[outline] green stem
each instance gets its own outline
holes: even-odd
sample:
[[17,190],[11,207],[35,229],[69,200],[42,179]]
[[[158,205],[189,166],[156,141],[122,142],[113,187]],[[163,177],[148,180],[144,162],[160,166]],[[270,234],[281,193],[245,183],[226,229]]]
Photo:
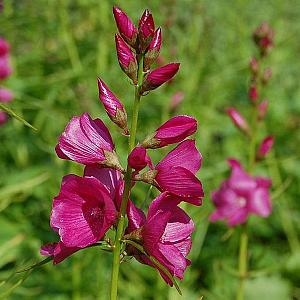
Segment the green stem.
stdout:
[[[111,281],[111,289],[110,300],[117,300],[118,281],[120,261],[120,255],[122,246],[121,241],[124,231],[125,220],[126,210],[131,188],[131,179],[132,169],[128,164],[124,180],[125,181],[125,185],[121,203],[120,214],[118,222],[115,240],[114,244],[113,257],[113,261]],[[142,84],[143,78],[143,57],[139,60],[138,73],[138,83],[135,87],[135,98],[133,108],[131,125],[128,154],[130,153],[135,146],[136,140],[136,135],[138,119],[140,99],[141,97],[140,92],[140,88]]]
[[244,298],[244,290],[245,280],[247,276],[248,266],[247,262],[248,250],[248,242],[247,225],[243,223],[242,227],[242,231],[240,239],[239,261],[239,277],[240,281],[239,282],[239,286],[237,292],[236,300],[243,300]]

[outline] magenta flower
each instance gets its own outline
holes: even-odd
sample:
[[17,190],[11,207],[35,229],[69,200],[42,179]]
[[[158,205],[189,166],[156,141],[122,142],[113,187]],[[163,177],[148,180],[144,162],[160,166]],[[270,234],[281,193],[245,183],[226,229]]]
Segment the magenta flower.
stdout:
[[12,70],[9,63],[9,59],[8,56],[4,56],[0,57],[0,80],[3,80],[7,78],[12,72]]
[[13,97],[13,93],[8,89],[4,88],[0,88],[0,102],[8,103],[8,102],[12,101]]
[[10,49],[10,45],[9,44],[6,40],[1,37],[0,38],[0,56],[4,56],[7,55]]
[[147,153],[145,148],[140,146],[136,146],[131,152],[128,157],[128,162],[129,166],[139,172],[140,170],[144,169],[147,165],[151,167],[149,168],[154,168],[151,160]]
[[146,50],[150,43],[154,35],[155,27],[154,21],[152,15],[148,9],[146,9],[140,19],[139,22],[138,31],[139,29],[139,40],[141,47],[141,51],[143,52]]
[[6,123],[8,118],[6,113],[2,111],[0,111],[0,126]]
[[137,84],[137,68],[138,70],[137,62],[135,56],[128,45],[126,44],[122,38],[122,37],[117,34],[116,33],[115,38],[117,53],[118,60],[121,68],[128,77],[132,80],[134,84]]
[[142,174],[136,175],[134,179],[139,180],[155,185],[160,191],[167,191],[182,198],[182,201],[188,202],[195,205],[201,205],[204,195],[201,182],[199,180],[195,175],[201,166],[202,157],[201,155],[195,146],[195,140],[186,140],[181,143],[156,165],[155,168]]
[[162,41],[162,37],[161,28],[158,28],[155,32],[152,40],[150,44],[144,57],[144,70],[145,72],[149,70],[152,64],[155,62],[159,55],[161,47]]
[[[141,210],[137,208],[130,201],[127,211],[129,222],[128,227],[126,232],[142,242],[143,247],[147,254],[158,260],[172,275],[182,280],[186,269],[191,263],[186,257],[189,253],[192,245],[191,236],[194,229],[194,224],[188,215],[180,208],[176,205],[181,201],[172,195],[167,193],[162,193],[151,203],[148,212],[147,219]],[[173,284],[166,274],[150,261],[148,257],[140,253],[136,249],[128,248],[138,261],[158,269],[162,277],[171,287]]]
[[184,115],[180,115],[174,117],[170,119],[158,128],[155,133],[150,135],[143,141],[142,146],[146,148],[153,148],[151,149],[163,147],[167,145],[176,143],[180,142],[197,131],[197,121],[192,117]]
[[231,168],[231,176],[221,184],[220,188],[212,193],[212,200],[216,208],[216,210],[211,214],[210,219],[213,222],[219,220],[226,220],[229,226],[236,226],[234,225],[245,223],[251,214],[255,214],[265,218],[271,214],[271,202],[269,194],[269,189],[271,185],[271,180],[267,178],[257,177],[252,177],[243,170],[239,162],[235,160],[228,160]]
[[267,136],[261,143],[260,145],[256,156],[258,160],[261,159],[263,159],[271,150],[273,146],[274,142],[274,137],[272,136]]
[[123,105],[116,97],[107,86],[100,78],[98,78],[99,98],[101,102],[102,102],[107,113],[110,119],[118,126],[122,129],[124,130],[124,134],[128,135],[127,118],[127,114],[125,109]]
[[141,88],[141,92],[142,94],[147,91],[153,90],[160,86],[164,83],[168,81],[175,76],[179,69],[180,64],[178,63],[171,63],[161,67],[155,69],[149,73],[148,73],[144,79],[143,84]]
[[81,177],[74,175],[68,175],[63,178],[60,194],[54,198],[53,202],[50,225],[60,236],[61,240],[65,246],[83,248],[96,242],[103,238],[108,229],[114,224],[117,218],[117,210],[108,190],[98,179],[91,177]]
[[231,120],[236,127],[242,131],[248,134],[249,134],[250,131],[249,126],[247,122],[244,118],[235,108],[231,107],[227,109],[226,108],[226,112],[231,119]]
[[63,132],[55,149],[58,156],[63,159],[72,160],[85,165],[94,164],[101,164],[110,167],[121,169],[116,155],[114,151],[114,145],[110,134],[103,122],[99,119],[92,119],[87,112],[78,117],[78,116],[73,117]]
[[248,94],[250,100],[255,103],[258,99],[259,95],[258,97],[258,93],[257,88],[255,84],[252,84],[249,89]]
[[269,102],[267,101],[269,100],[263,100],[262,102],[258,104],[257,109],[258,107],[258,119],[259,121],[263,120],[267,112]]
[[135,27],[133,23],[130,19],[119,7],[115,6],[113,8],[113,12],[117,27],[121,35],[128,44],[133,47],[136,47],[136,43],[138,32],[137,28]]
[[61,262],[68,257],[76,252],[82,248],[74,247],[66,247],[63,242],[58,242],[56,243],[49,243],[42,246],[40,250],[40,254],[43,256],[49,256],[53,257],[53,264],[57,264]]

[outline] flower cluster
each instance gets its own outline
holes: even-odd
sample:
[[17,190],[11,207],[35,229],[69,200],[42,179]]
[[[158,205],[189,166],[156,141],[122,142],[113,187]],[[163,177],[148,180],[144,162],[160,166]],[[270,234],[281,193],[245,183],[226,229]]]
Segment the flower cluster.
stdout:
[[[40,254],[52,257],[55,265],[77,251],[106,241],[112,250],[116,248],[106,236],[109,229],[119,229],[120,218],[127,213],[128,227],[124,228],[122,240],[125,245],[122,255],[133,255],[138,261],[156,268],[168,284],[173,285],[173,276],[182,279],[184,271],[190,262],[186,257],[191,249],[191,235],[194,229],[194,225],[191,219],[178,205],[181,201],[200,206],[204,195],[201,183],[196,175],[201,166],[202,157],[195,145],[195,139],[186,139],[197,131],[197,121],[192,117],[184,115],[174,116],[159,127],[138,144],[133,139],[133,146],[129,150],[126,169],[120,163],[112,137],[104,123],[99,119],[93,119],[87,112],[81,115],[73,117],[59,138],[55,149],[59,158],[76,162],[84,166],[84,176],[68,175],[63,178],[60,191],[53,201],[50,223],[53,230],[58,233],[60,239],[57,243],[53,243],[42,246]],[[161,29],[155,27],[152,15],[147,9],[143,14],[137,27],[120,8],[114,7],[113,12],[119,32],[115,37],[118,61],[122,69],[136,87],[136,101],[147,92],[158,87],[175,75],[179,67],[179,63],[173,63],[151,71],[150,68],[157,58],[161,47]],[[122,103],[107,86],[102,79],[98,78],[99,98],[109,117],[132,142],[134,126],[128,129],[126,109]],[[156,187],[162,193],[150,204],[146,218],[143,211],[129,198],[130,191],[138,180]],[[155,149],[180,143],[155,166],[152,162],[147,149]],[[126,240],[131,241],[142,247],[143,251],[132,245],[126,244]]]
[[[9,44],[4,38],[0,37],[0,81],[2,81],[8,78],[12,72],[12,69],[10,65],[9,58],[10,45]],[[0,102],[5,103],[12,101],[13,97],[13,96],[12,92],[8,89],[0,85]],[[7,120],[7,116],[5,112],[1,111],[0,112],[0,125],[5,123]]]
[[[267,23],[263,23],[254,32],[253,37],[259,53],[257,57],[252,57],[249,66],[250,66],[251,80],[248,92],[248,97],[253,109],[253,113],[252,124],[250,124],[238,110],[233,107],[227,108],[226,112],[235,126],[248,137],[250,148],[253,144],[255,148],[250,150],[250,166],[264,159],[271,150],[274,142],[273,136],[268,135],[261,140],[260,145],[256,146],[257,127],[264,121],[267,111],[269,101],[261,97],[264,86],[269,82],[272,72],[269,67],[263,67],[266,58],[273,46],[274,33]],[[271,205],[268,192],[272,182],[266,178],[254,177],[246,173],[237,161],[230,160],[230,165],[232,169],[232,173],[231,177],[223,182],[218,190],[212,193],[212,200],[217,210],[211,216],[212,221],[223,219],[227,220],[228,224],[232,226],[246,222],[248,217],[251,213],[266,217],[271,213]]]

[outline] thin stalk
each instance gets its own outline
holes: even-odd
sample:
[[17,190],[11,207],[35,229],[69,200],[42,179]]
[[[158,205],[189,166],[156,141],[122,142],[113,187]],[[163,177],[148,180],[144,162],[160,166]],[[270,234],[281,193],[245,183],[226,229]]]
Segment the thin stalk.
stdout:
[[[121,204],[119,220],[118,221],[113,253],[113,261],[111,281],[111,289],[110,300],[117,300],[118,283],[120,260],[120,255],[122,246],[121,241],[124,231],[125,220],[126,210],[131,188],[131,179],[132,169],[128,164],[124,180],[125,182],[124,190]],[[128,155],[135,146],[136,140],[136,135],[138,119],[140,99],[141,97],[140,92],[140,88],[142,84],[143,78],[143,57],[139,60],[138,73],[138,83],[135,87],[135,96],[132,115],[131,127],[129,140]]]

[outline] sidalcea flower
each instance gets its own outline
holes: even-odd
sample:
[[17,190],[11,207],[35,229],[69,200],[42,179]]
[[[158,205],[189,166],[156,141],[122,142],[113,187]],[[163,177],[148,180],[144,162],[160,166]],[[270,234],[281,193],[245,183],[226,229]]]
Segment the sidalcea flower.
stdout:
[[148,212],[147,218],[141,210],[135,207],[133,203],[129,202],[127,213],[129,221],[126,232],[128,237],[132,236],[142,245],[148,256],[142,254],[130,246],[128,252],[135,256],[136,259],[142,263],[146,264],[158,269],[162,277],[171,287],[173,284],[169,277],[156,265],[147,256],[153,257],[161,264],[174,276],[182,280],[186,269],[191,263],[186,257],[189,253],[192,245],[191,235],[194,230],[194,226],[193,222],[187,214],[180,208],[177,205],[180,201],[173,195],[166,193],[162,193],[151,203]]
[[249,88],[248,95],[249,99],[254,103],[256,102],[259,96],[258,95],[257,86],[254,84],[252,84]]
[[267,101],[269,100],[264,100],[260,103],[259,103],[257,107],[258,111],[258,119],[259,121],[263,120],[267,112],[269,102]]
[[63,178],[60,194],[54,198],[53,203],[50,223],[52,228],[57,231],[63,244],[67,247],[74,247],[83,248],[93,244],[103,238],[108,229],[114,224],[117,218],[117,211],[108,189],[97,179],[93,177],[81,177],[74,175],[68,175]]
[[147,165],[151,167],[149,168],[154,168],[151,160],[147,153],[146,149],[144,147],[140,146],[136,146],[131,152],[128,157],[128,164],[129,166],[137,171],[139,171],[145,168]]
[[272,136],[267,136],[261,143],[257,152],[257,154],[256,156],[258,160],[263,159],[271,150],[273,146],[274,142],[274,137]]
[[130,19],[119,7],[115,6],[113,8],[113,12],[117,27],[119,32],[125,41],[132,47],[136,47],[136,43],[138,34],[138,30]]
[[201,155],[195,146],[195,140],[186,140],[181,143],[156,165],[154,169],[147,171],[142,174],[135,175],[134,180],[140,180],[154,185],[161,191],[167,191],[182,198],[182,201],[188,202],[195,205],[201,205],[202,199],[204,195],[201,182],[195,175],[201,166],[202,157]]
[[13,97],[13,93],[8,89],[4,88],[0,88],[0,102],[8,103],[8,102],[12,101]]
[[0,56],[4,56],[8,54],[10,48],[9,44],[6,40],[1,37],[0,38]]
[[110,119],[118,126],[122,129],[124,130],[124,134],[128,134],[127,118],[127,114],[125,109],[123,105],[116,97],[107,86],[100,78],[98,78],[99,98],[99,99],[103,104],[106,111]]
[[152,40],[145,54],[143,63],[144,65],[144,72],[148,71],[153,63],[155,62],[159,55],[161,47],[162,41],[162,37],[161,28],[158,28],[155,32]]
[[94,164],[100,164],[109,167],[116,168],[122,170],[115,152],[114,151],[114,145],[110,134],[103,122],[99,119],[91,119],[88,113],[85,113],[80,116],[73,117],[59,138],[59,141],[55,149],[58,156],[63,159],[72,160],[85,165]]
[[183,115],[179,115],[174,117],[170,119],[158,128],[154,133],[150,135],[142,142],[142,146],[146,148],[153,148],[151,149],[163,147],[167,145],[176,143],[180,142],[197,131],[197,120],[190,116]]
[[231,176],[221,184],[220,188],[212,193],[212,201],[216,208],[216,210],[211,214],[210,219],[211,221],[226,220],[229,226],[234,226],[246,222],[250,214],[255,214],[264,217],[270,216],[271,210],[271,202],[269,194],[269,189],[271,185],[271,180],[267,178],[257,177],[253,177],[245,172],[238,161],[234,160],[229,160],[229,164],[231,168]]
[[8,118],[6,113],[2,111],[0,111],[0,126],[6,123]]
[[150,12],[147,8],[141,17],[139,21],[138,32],[139,41],[141,48],[140,50],[143,52],[146,50],[152,40],[153,36],[154,36],[155,26],[152,14]]
[[120,35],[116,34],[115,38],[117,53],[118,60],[121,68],[128,77],[132,80],[134,84],[137,84],[137,68],[138,70],[137,62],[135,56],[128,45],[126,44]]
[[171,63],[161,67],[155,69],[147,74],[143,81],[143,83],[141,89],[141,94],[148,91],[153,90],[174,77],[177,72],[178,72],[180,64],[178,63]]
[[4,56],[0,57],[0,80],[3,80],[7,78],[12,72],[12,70],[9,63],[9,59],[8,56]]
[[182,91],[178,91],[173,95],[172,95],[169,106],[169,110],[172,114],[173,113],[177,110],[184,99],[184,95],[185,96],[183,92]]
[[231,107],[227,109],[226,108],[226,112],[231,119],[231,120],[235,126],[243,132],[247,134],[249,134],[250,130],[249,126],[247,122],[244,118],[235,108]]

